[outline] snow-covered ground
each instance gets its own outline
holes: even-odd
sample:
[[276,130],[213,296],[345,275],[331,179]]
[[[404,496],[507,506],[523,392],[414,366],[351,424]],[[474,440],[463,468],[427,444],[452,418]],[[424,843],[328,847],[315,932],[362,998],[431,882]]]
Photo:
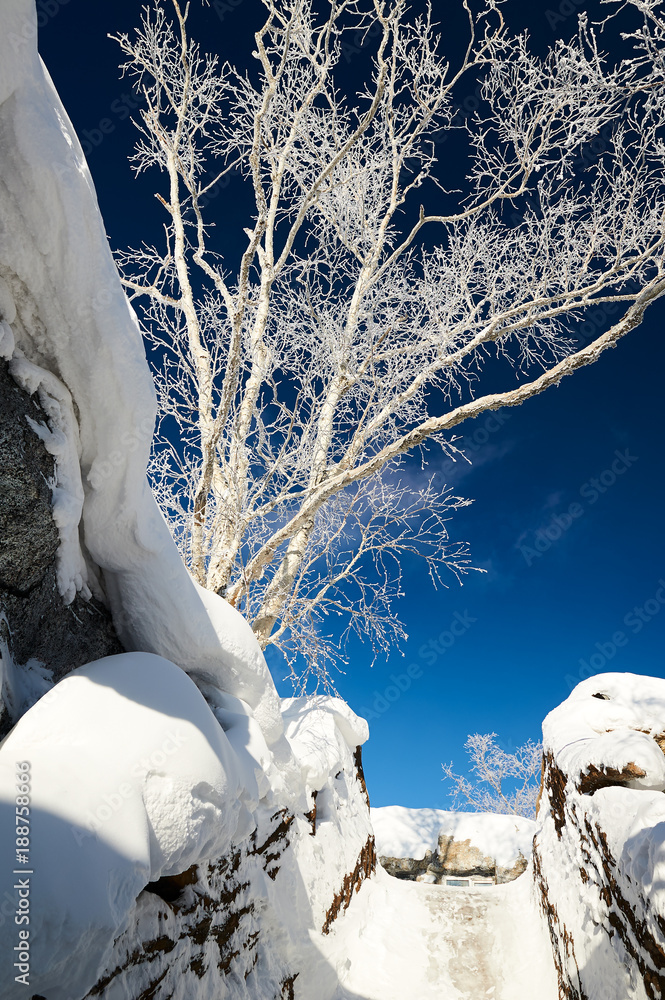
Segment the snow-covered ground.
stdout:
[[539,1000],[557,1000],[558,994],[550,944],[539,914],[529,873],[510,884],[476,891],[457,890],[394,879],[379,869],[326,947],[328,960],[340,970],[341,983],[334,1000]]

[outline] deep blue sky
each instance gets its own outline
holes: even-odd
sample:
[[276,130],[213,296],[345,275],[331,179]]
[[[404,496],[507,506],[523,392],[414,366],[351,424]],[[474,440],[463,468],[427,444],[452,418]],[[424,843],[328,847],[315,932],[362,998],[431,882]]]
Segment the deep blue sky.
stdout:
[[[463,427],[475,465],[442,468],[441,457],[431,453],[444,481],[476,501],[451,523],[451,536],[470,542],[476,564],[488,568],[488,574],[468,576],[462,588],[451,578],[450,589],[435,591],[421,563],[405,565],[406,595],[400,611],[410,637],[404,651],[370,668],[371,654],[357,643],[338,689],[356,711],[372,712],[370,741],[365,750],[366,772],[373,805],[449,806],[439,764],[444,760],[464,764],[463,744],[468,733],[496,731],[507,749],[539,736],[542,717],[566,697],[575,680],[598,668],[664,676],[665,611],[655,598],[665,571],[663,539],[663,328],[665,305],[658,303],[643,326],[595,364],[521,407],[503,411],[504,422],[475,421]],[[157,220],[151,178],[135,182],[127,164],[134,131],[128,119],[129,84],[119,79],[117,45],[106,38],[107,31],[128,30],[139,21],[140,0],[49,0],[42,9],[41,52],[86,149],[110,240],[115,247],[139,242]],[[260,8],[255,0],[218,0],[216,6],[196,13],[197,34],[205,46],[226,58],[246,60]],[[541,49],[574,27],[574,18],[561,15],[574,4],[545,4],[534,14],[526,3],[508,0],[503,13],[516,28],[528,25]],[[242,183],[235,178],[222,196],[225,225],[241,227]],[[398,691],[391,674],[405,687],[408,666],[414,676],[406,691]],[[460,18],[455,15],[446,27],[452,38]],[[449,17],[456,4],[448,0],[439,7]],[[539,531],[561,536],[549,543]],[[591,15],[604,9],[589,1]],[[349,75],[355,72],[359,62],[349,61]],[[566,517],[572,503],[576,517]]]

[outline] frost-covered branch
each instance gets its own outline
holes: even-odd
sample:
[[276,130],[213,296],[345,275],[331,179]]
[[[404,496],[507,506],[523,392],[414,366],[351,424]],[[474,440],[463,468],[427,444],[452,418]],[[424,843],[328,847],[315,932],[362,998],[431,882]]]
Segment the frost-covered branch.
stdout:
[[530,740],[516,749],[514,754],[507,753],[496,743],[497,733],[470,735],[465,744],[470,760],[472,779],[456,774],[452,764],[442,765],[444,778],[453,782],[452,794],[455,807],[467,810],[519,815],[535,819],[542,760],[542,744]]
[[[489,0],[469,8],[468,47],[454,58],[446,55],[431,11],[413,18],[404,0],[333,0],[315,9],[311,0],[263,0],[267,18],[255,37],[255,66],[246,73],[203,53],[188,33],[188,10],[176,0],[154,0],[135,35],[117,38],[143,101],[134,169],[158,169],[165,184],[156,194],[166,213],[163,242],[117,255],[126,288],[142,312],[154,357],[161,418],[151,473],[156,493],[193,575],[245,612],[263,646],[274,643],[293,660],[301,652],[319,680],[342,654],[328,645],[325,615],[341,614],[350,629],[369,634],[380,650],[403,635],[390,602],[400,593],[399,559],[408,551],[459,574],[470,568],[467,551],[447,538],[447,515],[463,501],[427,486],[406,487],[403,458],[431,440],[454,450],[454,427],[491,409],[519,404],[596,358],[642,321],[645,310],[665,289],[663,96],[665,29],[656,3],[634,0],[636,22],[625,36],[625,59],[609,62],[583,16],[572,40],[558,41],[544,59],[531,53],[526,36],[511,36],[498,6]],[[242,233],[219,232],[209,192],[229,170],[240,171],[254,204]],[[344,39],[350,30],[366,36],[366,85],[360,94],[346,94],[342,69]],[[579,343],[578,324],[587,311],[607,302],[620,305],[623,317],[589,344]],[[467,179],[446,176],[436,150],[452,129],[467,143]],[[517,375],[504,392],[485,393],[482,372],[488,358],[506,358]],[[460,121],[455,103],[464,80],[481,81],[481,104],[475,116]],[[588,165],[580,153],[599,131],[613,136],[606,152]]]

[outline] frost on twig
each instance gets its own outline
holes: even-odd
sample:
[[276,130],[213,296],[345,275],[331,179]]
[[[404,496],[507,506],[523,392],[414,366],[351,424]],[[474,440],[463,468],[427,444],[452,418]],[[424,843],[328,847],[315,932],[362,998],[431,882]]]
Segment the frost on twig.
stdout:
[[453,787],[451,793],[456,809],[519,815],[535,819],[542,763],[542,744],[529,740],[510,754],[498,745],[496,733],[470,735],[465,744],[470,760],[471,778],[456,774],[452,764],[442,765],[444,779],[452,781]]
[[[289,657],[295,679],[303,653],[309,674],[328,684],[330,664],[344,661],[325,624],[333,614],[386,650],[403,635],[393,602],[400,594],[400,560],[405,553],[425,555],[434,576],[445,566],[459,576],[471,566],[465,546],[450,542],[446,520],[464,501],[432,482],[412,482],[404,457],[428,442],[453,450],[453,427],[488,410],[520,403],[595,359],[641,321],[644,311],[664,290],[663,28],[651,3],[635,4],[644,24],[625,39],[626,60],[608,61],[584,18],[571,41],[558,40],[545,59],[531,53],[526,36],[511,37],[497,3],[475,4],[465,52],[446,55],[430,12],[414,19],[404,0],[334,0],[325,7],[306,0],[264,0],[266,19],[254,38],[254,66],[245,74],[201,51],[188,35],[188,7],[154,0],[135,35],[118,37],[128,73],[143,98],[134,169],[156,171],[163,184],[156,194],[165,212],[162,242],[117,254],[125,286],[142,313],[156,373],[161,422],[150,471],[156,494],[192,574],[246,614],[263,646],[275,644]],[[254,203],[241,232],[228,234],[216,200],[230,172],[240,176]],[[344,46],[349,30],[361,34],[366,85],[360,94],[344,92]],[[468,165],[464,191],[445,177],[441,143],[452,130],[467,143]],[[494,357],[515,370],[505,391],[488,393],[482,371]],[[585,344],[578,324],[589,310],[606,310],[608,329]],[[461,120],[454,102],[470,81],[480,82],[480,108]],[[612,136],[604,153],[587,162],[582,153],[599,132]]]

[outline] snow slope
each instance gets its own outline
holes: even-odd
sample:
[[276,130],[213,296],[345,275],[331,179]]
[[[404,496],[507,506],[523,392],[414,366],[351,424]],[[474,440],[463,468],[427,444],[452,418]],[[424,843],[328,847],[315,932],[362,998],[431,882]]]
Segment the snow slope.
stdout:
[[499,867],[510,867],[521,854],[527,860],[530,856],[533,837],[538,828],[536,823],[523,817],[486,813],[456,812],[434,809],[416,809],[397,806],[371,808],[371,818],[375,833],[378,856],[385,857],[423,859],[427,851],[436,852],[439,836],[452,837],[459,842],[468,841],[486,857],[494,858]]
[[2,29],[0,36],[0,293],[1,349],[18,381],[38,393],[50,420],[41,433],[56,456],[58,480],[54,490],[54,510],[61,536],[58,576],[62,595],[69,600],[77,590],[100,592],[98,574],[112,608],[114,622],[125,647],[160,654],[199,678],[250,704],[270,745],[281,740],[282,728],[278,698],[263,656],[248,625],[226,602],[197,588],[185,569],[147,485],[145,471],[157,406],[136,318],[122,290],[106,238],[92,182],[79,142],[36,49],[36,12],[34,0],[2,0]]

